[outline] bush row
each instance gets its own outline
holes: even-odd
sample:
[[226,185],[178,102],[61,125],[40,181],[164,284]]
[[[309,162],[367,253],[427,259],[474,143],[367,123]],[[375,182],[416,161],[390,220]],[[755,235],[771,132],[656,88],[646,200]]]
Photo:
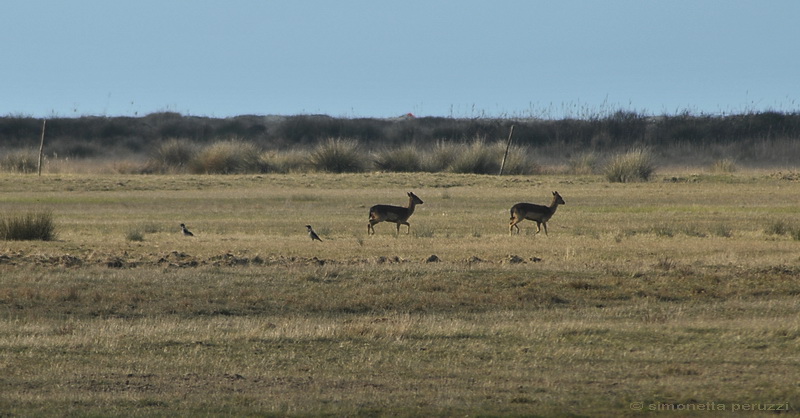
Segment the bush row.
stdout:
[[[187,116],[171,112],[154,113],[143,117],[102,117],[56,118],[47,120],[46,139],[48,152],[67,157],[90,157],[124,152],[145,153],[171,138],[184,138],[201,145],[229,138],[239,138],[256,144],[263,149],[283,150],[301,146],[312,146],[332,138],[351,138],[371,148],[386,147],[395,148],[410,144],[432,144],[438,141],[468,142],[477,137],[495,140],[506,138],[511,126],[515,125],[515,143],[526,146],[539,147],[555,144],[570,145],[574,148],[594,150],[627,149],[637,146],[656,148],[681,144],[722,144],[780,138],[800,138],[800,112],[765,112],[723,116],[683,114],[655,116],[629,111],[617,111],[602,115],[591,115],[578,119],[507,118],[503,119],[462,119],[438,117],[403,117],[391,119],[359,118],[335,118],[323,115],[257,116],[250,115],[227,118]],[[0,145],[6,148],[28,148],[38,145],[42,127],[41,120],[23,116],[0,117]]]
[[[200,146],[186,139],[171,139],[158,146],[142,171],[150,173],[184,173],[207,174],[256,173],[283,173],[317,171],[337,173],[370,171],[405,172],[442,172],[488,174],[498,174],[506,151],[506,145],[500,142],[490,143],[482,139],[476,139],[469,143],[439,141],[432,146],[421,148],[408,145],[395,148],[385,147],[371,152],[354,139],[330,138],[314,146],[283,151],[261,151],[255,143],[238,139],[215,142],[205,146]],[[511,146],[503,170],[506,174],[533,174],[539,172],[539,166],[534,163],[528,147]]]
[[[214,143],[202,148],[185,139],[172,139],[160,146],[146,165],[142,172],[155,173],[230,174],[235,173],[283,173],[317,171],[337,173],[360,172],[373,170],[391,172],[441,172],[483,174],[498,174],[502,165],[504,174],[525,175],[541,173],[542,169],[534,160],[528,147],[514,145],[510,147],[499,141],[490,143],[479,137],[470,143],[448,142],[441,141],[430,147],[424,149],[406,145],[396,148],[386,148],[371,152],[367,151],[354,139],[329,139],[310,149],[302,150],[260,152],[255,144],[240,140],[231,140]],[[569,171],[575,174],[593,174],[603,172],[610,182],[624,182],[647,181],[655,170],[654,158],[649,150],[640,148],[612,156],[604,165],[596,154],[581,155],[575,158]]]

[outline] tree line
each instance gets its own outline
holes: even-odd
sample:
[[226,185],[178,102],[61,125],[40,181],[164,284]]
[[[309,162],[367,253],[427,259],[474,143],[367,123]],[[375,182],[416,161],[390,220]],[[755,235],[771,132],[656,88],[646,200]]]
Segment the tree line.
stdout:
[[[270,116],[247,115],[225,118],[192,116],[171,112],[158,112],[139,117],[116,117],[86,116],[74,118],[47,118],[46,133],[49,152],[78,158],[121,153],[146,153],[165,141],[176,138],[188,140],[201,145],[225,139],[236,139],[253,143],[268,151],[312,146],[332,138],[347,138],[371,149],[396,147],[411,144],[430,144],[438,141],[469,142],[479,138],[493,141],[506,138],[513,124],[515,144],[533,148],[555,144],[591,151],[606,151],[637,146],[660,148],[676,144],[699,145],[738,143],[745,141],[800,138],[800,112],[785,112],[769,111],[726,115],[682,114],[654,116],[632,111],[618,111],[605,115],[565,119],[415,117],[411,115],[395,118],[349,118],[320,115]],[[7,116],[0,118],[0,149],[17,149],[38,146],[42,128],[42,119],[24,116]]]

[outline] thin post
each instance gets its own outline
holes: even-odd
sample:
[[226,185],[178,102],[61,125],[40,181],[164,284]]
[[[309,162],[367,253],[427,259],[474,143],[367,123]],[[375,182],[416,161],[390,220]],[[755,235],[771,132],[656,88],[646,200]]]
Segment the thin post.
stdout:
[[42,167],[43,151],[45,134],[46,120],[45,118],[43,121],[40,145],[38,159],[38,166],[37,170],[38,172],[38,176],[41,176]]
[[507,158],[512,140],[513,133],[514,129],[514,125],[512,125],[508,136],[507,145],[502,161],[499,173],[499,175],[503,175],[504,168]]

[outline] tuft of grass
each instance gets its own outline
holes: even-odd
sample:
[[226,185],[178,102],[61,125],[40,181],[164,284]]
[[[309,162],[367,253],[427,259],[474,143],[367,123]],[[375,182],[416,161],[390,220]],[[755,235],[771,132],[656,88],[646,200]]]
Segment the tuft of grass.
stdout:
[[676,232],[672,227],[665,225],[657,225],[650,228],[650,232],[654,233],[657,237],[670,237],[670,238],[674,236]]
[[791,230],[791,226],[783,220],[777,220],[766,226],[764,232],[768,235],[777,235],[781,236],[789,234]]
[[441,172],[447,170],[459,154],[463,152],[464,146],[463,144],[441,141],[437,141],[433,147],[424,154],[423,161],[423,167],[424,171],[433,172]]
[[3,171],[27,174],[36,172],[38,165],[38,155],[34,152],[21,150],[5,154],[0,161],[0,167]]
[[[433,238],[435,235],[435,231],[433,228],[426,226],[415,226],[412,230],[412,235],[416,238]],[[402,227],[401,230],[402,233]]]
[[355,140],[336,138],[329,138],[328,140],[318,145],[312,152],[310,158],[310,163],[312,167],[319,171],[335,173],[360,172],[365,170],[364,156]]
[[681,232],[690,237],[695,237],[702,238],[708,235],[700,229],[697,225],[685,224],[680,229]]
[[13,215],[0,219],[0,238],[4,240],[23,241],[32,240],[51,241],[55,239],[56,235],[56,229],[52,213],[47,210],[42,212],[34,212],[18,215]]
[[131,227],[126,233],[126,238],[128,241],[135,242],[140,242],[144,241],[144,233],[141,229],[136,227]]
[[712,231],[713,234],[720,237],[729,238],[733,236],[733,232],[730,226],[726,224],[721,223],[713,226]]
[[646,149],[638,148],[623,154],[614,155],[608,164],[605,169],[605,175],[609,182],[615,182],[624,183],[633,182],[648,181],[655,170],[654,162],[651,152]]
[[164,173],[176,172],[177,173],[185,171],[189,165],[196,156],[198,152],[198,148],[187,139],[179,138],[171,138],[156,147],[147,164],[149,171]]
[[448,167],[448,171],[455,173],[490,174],[496,174],[498,173],[502,156],[498,157],[495,149],[485,143],[483,139],[478,138],[468,145],[464,147],[463,152],[458,154]]
[[385,149],[376,153],[373,160],[375,166],[378,170],[390,172],[418,172],[423,171],[422,157],[417,147],[410,145],[406,145],[398,148],[389,149]]
[[764,231],[768,235],[789,236],[796,240],[800,240],[800,228],[787,222],[783,220],[777,220],[767,226]]
[[189,168],[192,173],[199,174],[227,174],[261,172],[264,171],[258,146],[252,143],[236,139],[217,142],[200,151],[191,162]]

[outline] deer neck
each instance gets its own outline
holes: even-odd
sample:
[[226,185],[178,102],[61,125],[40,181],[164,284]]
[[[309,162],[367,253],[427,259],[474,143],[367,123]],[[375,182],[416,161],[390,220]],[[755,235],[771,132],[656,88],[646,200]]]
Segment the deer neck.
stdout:
[[549,207],[551,213],[554,213],[559,205],[559,204],[556,197],[553,197],[553,198]]
[[409,203],[407,208],[407,212],[409,216],[414,212],[416,204],[413,198],[409,198]]

